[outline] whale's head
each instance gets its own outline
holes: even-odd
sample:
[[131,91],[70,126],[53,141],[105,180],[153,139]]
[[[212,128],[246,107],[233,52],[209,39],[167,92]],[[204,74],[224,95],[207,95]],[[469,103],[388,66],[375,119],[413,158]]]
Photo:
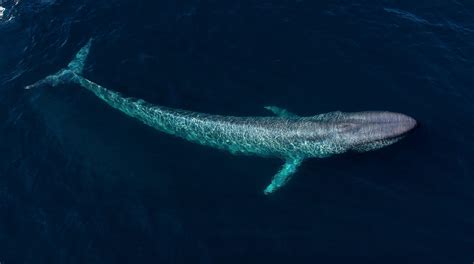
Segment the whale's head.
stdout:
[[335,131],[331,133],[334,137],[330,140],[335,143],[341,150],[345,151],[354,150],[352,151],[363,152],[378,149],[392,144],[398,141],[415,128],[417,124],[416,120],[406,115],[398,113],[377,111],[363,112],[346,113],[338,112],[335,118],[330,121],[332,126]]

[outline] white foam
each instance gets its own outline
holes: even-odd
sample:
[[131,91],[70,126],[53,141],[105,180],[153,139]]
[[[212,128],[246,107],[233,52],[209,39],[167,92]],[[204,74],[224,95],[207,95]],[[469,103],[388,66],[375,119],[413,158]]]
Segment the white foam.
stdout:
[[5,9],[4,7],[0,6],[0,19],[3,19],[3,17]]

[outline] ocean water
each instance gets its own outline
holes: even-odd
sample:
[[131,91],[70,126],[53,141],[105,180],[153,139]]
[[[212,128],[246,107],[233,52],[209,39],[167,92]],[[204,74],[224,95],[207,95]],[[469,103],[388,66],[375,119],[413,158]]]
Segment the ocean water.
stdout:
[[[0,263],[418,263],[472,263],[474,258],[474,4],[470,1],[220,1],[30,0],[16,1],[2,0],[0,5],[6,8],[0,21]],[[267,115],[264,105],[276,105],[302,115],[341,111],[385,110],[405,113],[416,118],[420,125],[415,132],[396,145],[372,153],[354,154],[306,161],[287,186],[272,196],[264,196],[262,191],[282,164],[280,160],[237,156],[190,143],[155,131],[106,106],[85,90],[73,84],[28,90],[24,87],[65,66],[77,50],[91,37],[95,39],[85,70],[86,77],[109,88],[156,104],[202,112],[227,115]]]

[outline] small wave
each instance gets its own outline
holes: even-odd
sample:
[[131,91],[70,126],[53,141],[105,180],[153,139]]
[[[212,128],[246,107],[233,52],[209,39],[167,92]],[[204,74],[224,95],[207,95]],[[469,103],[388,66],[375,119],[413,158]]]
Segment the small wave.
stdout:
[[13,7],[14,7],[19,4],[19,1],[21,0],[15,0],[11,1],[7,0],[0,0],[0,23],[5,22],[11,21],[14,18],[13,13]]
[[402,10],[394,8],[384,8],[384,11],[395,15],[403,19],[409,20],[409,21],[420,24],[430,26],[437,27],[441,27],[450,29],[454,31],[462,32],[466,32],[470,33],[474,32],[474,30],[470,28],[462,26],[452,21],[448,20],[447,19],[445,23],[435,23],[428,21],[428,20],[407,11]]
[[412,13],[398,9],[392,8],[384,8],[384,11],[394,14],[400,17],[411,21],[416,23],[432,25],[429,21],[418,16]]

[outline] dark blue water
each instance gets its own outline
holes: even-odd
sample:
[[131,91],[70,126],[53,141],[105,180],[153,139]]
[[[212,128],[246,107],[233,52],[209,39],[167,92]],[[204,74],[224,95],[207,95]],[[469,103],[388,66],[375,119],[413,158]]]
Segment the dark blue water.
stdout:
[[[0,259],[1,264],[26,263],[471,263],[474,259],[474,5],[471,1],[226,1],[24,0],[14,7],[13,1],[3,1],[9,8],[0,25]],[[22,87],[64,67],[74,54],[91,37],[95,38],[85,75],[103,86],[156,104],[209,113],[229,115],[265,115],[264,105],[276,105],[302,115],[335,111],[389,110],[409,114],[419,121],[420,127],[402,142],[380,151],[307,161],[287,186],[273,196],[263,196],[263,190],[282,163],[278,160],[237,156],[189,143],[155,131],[106,106],[80,87],[69,85],[26,91]]]

